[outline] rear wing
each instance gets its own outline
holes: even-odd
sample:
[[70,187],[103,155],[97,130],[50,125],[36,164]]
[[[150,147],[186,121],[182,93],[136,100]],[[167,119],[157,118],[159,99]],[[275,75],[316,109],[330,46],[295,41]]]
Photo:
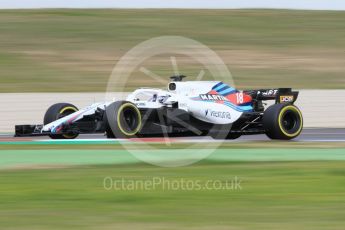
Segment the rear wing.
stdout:
[[276,89],[266,89],[252,90],[244,91],[244,93],[248,94],[254,99],[258,101],[269,100],[275,100],[275,103],[290,103],[292,104],[297,100],[299,93],[298,91],[294,91],[293,92],[291,88],[280,88]]

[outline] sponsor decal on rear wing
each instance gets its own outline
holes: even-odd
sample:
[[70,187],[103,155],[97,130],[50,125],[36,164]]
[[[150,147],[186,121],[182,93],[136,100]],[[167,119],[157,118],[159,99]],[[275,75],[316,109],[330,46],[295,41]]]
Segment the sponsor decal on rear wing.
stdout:
[[277,104],[278,103],[294,103],[297,99],[299,93],[298,91],[294,91],[293,92],[291,88],[280,88],[276,89],[266,89],[254,90],[244,91],[247,93],[257,100],[275,100]]

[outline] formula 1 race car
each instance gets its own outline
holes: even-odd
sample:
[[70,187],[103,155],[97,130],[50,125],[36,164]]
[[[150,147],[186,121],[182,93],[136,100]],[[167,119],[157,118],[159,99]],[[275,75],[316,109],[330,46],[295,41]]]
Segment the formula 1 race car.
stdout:
[[[298,92],[287,88],[251,90],[240,91],[222,82],[212,81],[182,81],[185,76],[172,76],[167,90],[148,88],[140,88],[128,95],[126,100],[122,101],[95,103],[80,110],[75,106],[67,103],[60,103],[52,105],[46,112],[43,125],[15,125],[15,136],[33,136],[48,135],[53,139],[74,139],[80,134],[105,133],[108,138],[126,138],[151,136],[174,136],[209,135],[216,139],[236,139],[242,135],[259,134],[265,134],[272,139],[286,140],[295,138],[302,132],[303,120],[301,112],[294,104],[298,96]],[[274,100],[274,104],[265,109],[263,101]]]

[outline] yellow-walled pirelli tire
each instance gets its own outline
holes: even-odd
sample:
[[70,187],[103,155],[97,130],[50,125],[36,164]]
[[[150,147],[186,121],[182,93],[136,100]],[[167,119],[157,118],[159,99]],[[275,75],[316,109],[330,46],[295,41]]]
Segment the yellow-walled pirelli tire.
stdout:
[[295,138],[300,135],[303,128],[303,119],[301,111],[295,106],[291,104],[274,104],[266,109],[264,113],[263,119],[263,123],[265,131],[267,136],[272,139],[289,140]]
[[141,114],[139,110],[133,103],[126,101],[117,101],[107,106],[106,110],[107,126],[106,130],[107,134],[107,137],[118,138],[131,138],[136,136],[140,130],[142,125],[142,121]]
[[[77,107],[71,104],[67,103],[57,103],[48,108],[48,109],[45,114],[44,119],[44,125],[48,124],[56,120],[78,111]],[[71,133],[69,134],[52,134],[48,136],[53,139],[72,139],[77,138],[78,134]]]

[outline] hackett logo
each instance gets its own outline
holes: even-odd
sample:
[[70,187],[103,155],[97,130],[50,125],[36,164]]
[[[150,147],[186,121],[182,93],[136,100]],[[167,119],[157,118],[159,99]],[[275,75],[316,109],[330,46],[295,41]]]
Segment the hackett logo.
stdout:
[[229,100],[225,97],[221,95],[204,94],[200,94],[200,98],[203,100],[208,100],[223,101],[227,101]]

